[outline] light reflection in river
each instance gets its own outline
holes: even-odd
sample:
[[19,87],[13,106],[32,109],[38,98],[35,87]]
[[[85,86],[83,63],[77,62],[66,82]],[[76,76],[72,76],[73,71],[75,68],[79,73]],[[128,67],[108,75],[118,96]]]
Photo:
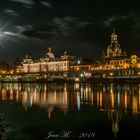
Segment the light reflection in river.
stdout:
[[57,108],[66,113],[66,112],[70,112],[73,105],[75,110],[79,111],[83,108],[81,107],[84,106],[89,105],[95,109],[106,112],[108,118],[112,123],[112,131],[113,131],[115,135],[119,132],[119,122],[121,121],[123,113],[131,112],[134,116],[140,113],[140,84],[135,85],[131,84],[122,84],[124,85],[109,83],[111,84],[99,84],[95,85],[89,84],[84,84],[80,83],[70,84],[62,83],[64,84],[53,83],[45,84],[47,83],[41,84],[34,83],[18,84],[7,83],[3,83],[1,84],[0,85],[1,98],[2,103],[21,103],[23,107],[27,110],[33,106],[37,106],[37,107],[46,109],[48,113],[48,118],[51,118],[51,114],[52,114],[55,108]]

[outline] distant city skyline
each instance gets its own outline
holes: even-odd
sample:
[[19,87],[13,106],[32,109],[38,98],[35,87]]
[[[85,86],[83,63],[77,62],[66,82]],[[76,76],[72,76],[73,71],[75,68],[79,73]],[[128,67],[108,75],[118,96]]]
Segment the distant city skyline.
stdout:
[[54,54],[61,56],[66,49],[69,52],[73,55],[80,57],[89,57],[95,59],[100,59],[103,51],[106,50],[108,45],[110,41],[110,36],[112,32],[113,27],[117,28],[115,29],[118,36],[119,43],[124,50],[129,54],[129,52],[134,53],[140,53],[140,41],[139,43],[140,35],[140,17],[139,6],[138,1],[120,1],[114,2],[110,0],[106,1],[97,0],[93,1],[89,0],[67,0],[69,1],[63,0],[45,0],[1,0],[0,5],[0,60],[4,60],[10,64],[13,64],[17,58],[23,58],[27,54],[37,58],[46,52],[50,46],[53,50]]

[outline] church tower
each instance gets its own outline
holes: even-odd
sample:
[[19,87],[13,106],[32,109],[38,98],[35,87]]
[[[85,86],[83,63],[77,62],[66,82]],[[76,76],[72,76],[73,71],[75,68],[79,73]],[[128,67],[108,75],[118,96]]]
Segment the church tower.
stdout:
[[113,59],[116,58],[114,59],[126,56],[125,52],[124,54],[121,47],[119,43],[118,42],[118,36],[115,31],[115,28],[114,28],[112,33],[111,36],[111,40],[110,44],[109,44],[106,52],[103,56],[104,59]]

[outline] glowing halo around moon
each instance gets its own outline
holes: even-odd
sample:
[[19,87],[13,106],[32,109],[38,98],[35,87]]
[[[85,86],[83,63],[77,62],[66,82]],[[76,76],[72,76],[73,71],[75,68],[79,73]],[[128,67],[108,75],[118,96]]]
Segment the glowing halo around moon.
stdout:
[[6,39],[7,41],[6,34],[3,32],[2,32],[1,28],[0,30],[0,48],[3,48],[5,51]]
[[5,52],[7,49],[7,45],[8,47],[11,43],[11,41],[15,43],[18,43],[18,39],[21,38],[21,35],[17,33],[13,32],[8,29],[10,27],[10,23],[4,24],[3,22],[1,23],[0,24],[0,48],[2,48]]

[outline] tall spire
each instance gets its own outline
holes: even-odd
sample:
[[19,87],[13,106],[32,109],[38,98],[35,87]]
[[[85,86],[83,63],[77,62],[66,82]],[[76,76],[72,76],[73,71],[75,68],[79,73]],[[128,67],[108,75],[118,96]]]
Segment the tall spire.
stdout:
[[50,54],[52,51],[52,50],[49,46],[48,51]]
[[115,32],[115,28],[113,28],[113,33],[111,35],[111,44],[114,43],[118,43],[117,36]]
[[115,28],[113,28],[113,32],[115,35]]
[[67,50],[65,50],[64,53],[64,55],[67,55]]

